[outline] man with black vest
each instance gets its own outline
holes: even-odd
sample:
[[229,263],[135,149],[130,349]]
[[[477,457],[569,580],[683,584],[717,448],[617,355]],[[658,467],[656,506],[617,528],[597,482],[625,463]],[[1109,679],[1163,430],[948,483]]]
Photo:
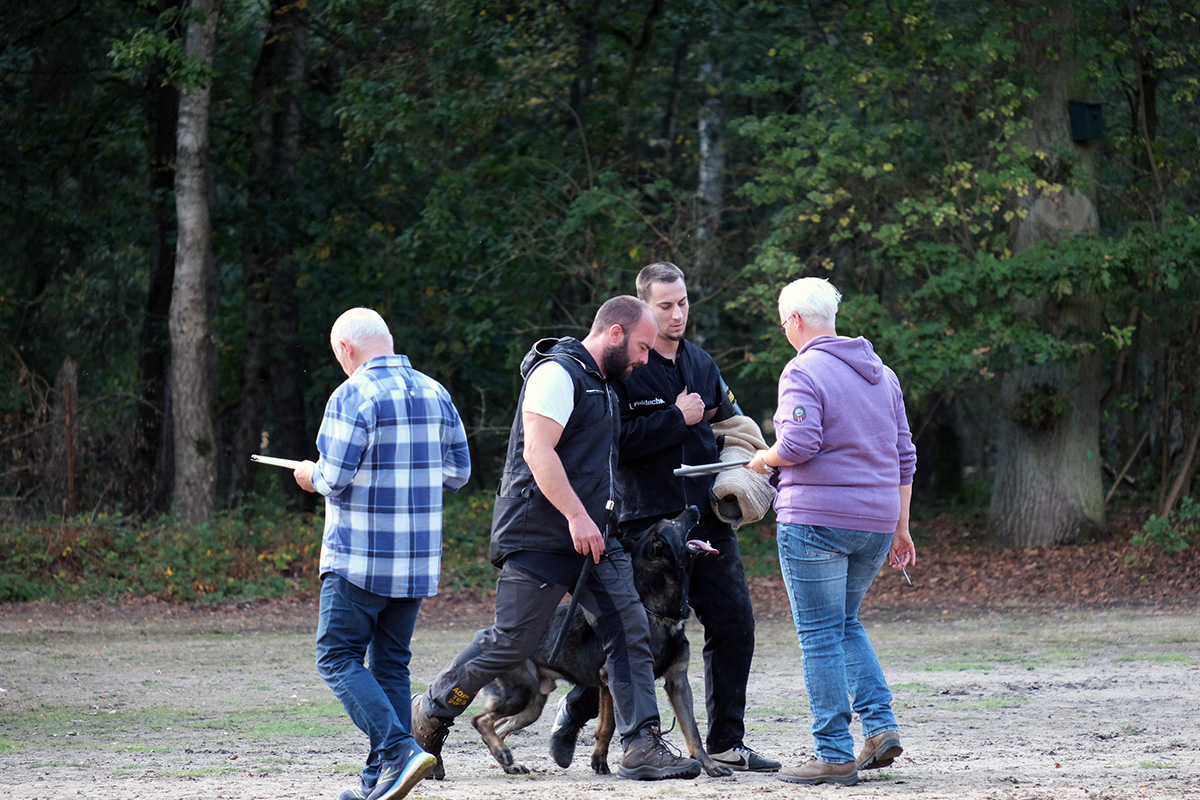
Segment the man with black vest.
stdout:
[[[744,744],[746,690],[754,646],[754,617],[736,534],[729,523],[716,516],[709,500],[714,477],[694,478],[673,476],[673,470],[683,464],[704,464],[718,461],[719,448],[711,423],[740,414],[712,356],[686,339],[689,305],[684,273],[671,262],[656,262],[641,269],[636,281],[638,297],[648,304],[660,322],[654,349],[646,366],[617,388],[623,419],[618,477],[622,498],[620,518],[622,532],[641,530],[658,519],[675,516],[690,504],[700,509],[702,518],[690,537],[707,541],[716,552],[694,562],[689,601],[705,631],[703,653],[708,721],[707,748],[713,760],[734,770],[766,772],[779,771],[781,764],[750,749]],[[598,713],[598,692],[578,686],[561,700],[550,741],[550,754],[562,768],[570,764],[580,728]]]
[[487,683],[532,655],[559,601],[576,583],[586,557],[594,561],[579,601],[604,643],[616,725],[625,749],[618,774],[633,779],[695,778],[702,769],[698,761],[674,754],[661,738],[646,614],[635,589],[630,559],[616,540],[607,540],[607,504],[616,501],[616,472],[620,430],[619,402],[612,383],[622,381],[647,360],[659,328],[654,313],[639,299],[622,295],[602,305],[587,336],[581,341],[570,337],[538,341],[520,364],[524,380],[493,515],[491,560],[503,570],[497,583],[493,626],[483,631],[433,679],[428,691],[412,698],[413,733],[421,747],[438,758],[433,777],[444,778],[441,750],[451,724]]

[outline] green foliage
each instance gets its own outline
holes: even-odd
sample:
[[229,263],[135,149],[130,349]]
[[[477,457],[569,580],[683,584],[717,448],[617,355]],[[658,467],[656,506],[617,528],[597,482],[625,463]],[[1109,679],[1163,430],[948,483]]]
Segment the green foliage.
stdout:
[[442,573],[440,586],[445,591],[468,590],[484,591],[493,586],[498,574],[488,557],[494,495],[475,492],[460,492],[444,496]]
[[[259,504],[217,514],[205,523],[188,526],[166,517],[146,522],[116,514],[45,519],[39,522],[0,524],[0,548],[6,555],[0,563],[0,603],[36,600],[114,600],[152,596],[164,601],[215,602],[315,593],[324,516],[284,512],[282,505]],[[492,495],[465,492],[445,495],[442,590],[486,590],[495,584],[496,571],[488,559],[492,505]]]
[[165,518],[146,524],[117,515],[45,520],[37,523],[9,524],[0,529],[0,545],[8,555],[0,569],[0,602],[35,600],[115,599],[149,596],[172,601],[217,601],[280,596],[313,586],[321,537],[308,519],[275,511],[244,510],[224,512],[199,525],[185,526]]
[[[1014,254],[1011,238],[1023,198],[1072,190],[1083,154],[1039,151],[1028,144],[1029,106],[1044,78],[1022,62],[1018,26],[1047,16],[1041,2],[1024,8],[918,0],[817,3],[554,3],[538,0],[502,8],[487,0],[365,0],[288,4],[308,31],[299,99],[295,180],[251,174],[262,121],[252,92],[270,6],[254,0],[226,0],[218,35],[211,150],[215,276],[212,334],[218,428],[228,440],[249,393],[243,363],[254,329],[247,321],[245,273],[260,239],[283,262],[298,299],[299,347],[275,355],[303,380],[306,421],[267,397],[264,429],[315,427],[325,398],[341,378],[324,335],[335,316],[350,305],[372,305],[388,317],[399,348],[450,389],[468,424],[479,487],[490,484],[501,456],[519,383],[516,361],[535,338],[583,331],[600,299],[631,289],[634,271],[652,259],[669,258],[703,279],[690,286],[697,329],[754,417],[769,416],[779,371],[792,353],[775,331],[775,300],[782,283],[804,274],[829,276],[845,293],[840,332],[866,335],[901,376],[913,417],[962,403],[976,413],[957,422],[977,465],[987,461],[997,374],[1101,353],[1109,370],[1126,351],[1139,354],[1138,385],[1114,386],[1117,428],[1196,409],[1196,296],[1200,296],[1200,190],[1193,100],[1200,94],[1200,32],[1192,10],[1165,0],[1098,0],[1072,39],[1082,87],[1104,103],[1106,137],[1094,150],[1100,234]],[[49,468],[54,377],[67,356],[81,365],[79,507],[111,512],[129,497],[146,329],[166,324],[146,314],[160,240],[170,245],[173,198],[160,168],[165,86],[184,86],[199,76],[182,55],[180,12],[143,0],[19,3],[0,18],[0,153],[0,230],[8,256],[0,278],[0,410],[7,431],[0,494],[30,518],[59,510],[62,476]],[[699,198],[701,115],[725,153],[719,226]],[[1044,310],[1086,298],[1100,303],[1099,323],[1086,328]],[[279,189],[268,203],[253,189],[264,179]]]
[[1138,547],[1153,548],[1172,553],[1184,551],[1200,539],[1200,503],[1190,496],[1184,496],[1178,510],[1169,512],[1164,518],[1152,514],[1141,531],[1132,537],[1132,544]]

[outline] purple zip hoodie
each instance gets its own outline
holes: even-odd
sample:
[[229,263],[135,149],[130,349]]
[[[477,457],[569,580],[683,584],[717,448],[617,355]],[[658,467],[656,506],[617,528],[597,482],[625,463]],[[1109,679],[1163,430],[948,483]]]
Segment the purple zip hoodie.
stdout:
[[794,464],[779,469],[775,509],[778,522],[835,527],[877,533],[894,533],[900,514],[899,486],[912,484],[917,459],[907,420],[901,388],[896,374],[882,362],[867,339],[820,335],[805,345],[783,371],[779,383],[778,406],[774,421],[780,458]]

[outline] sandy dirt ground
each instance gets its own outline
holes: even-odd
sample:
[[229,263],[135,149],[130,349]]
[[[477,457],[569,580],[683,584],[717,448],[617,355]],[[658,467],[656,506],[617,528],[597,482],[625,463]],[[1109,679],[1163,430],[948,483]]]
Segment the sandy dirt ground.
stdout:
[[[893,688],[905,753],[888,769],[863,773],[856,787],[799,787],[759,773],[685,781],[638,782],[591,774],[584,743],[570,769],[558,769],[546,752],[552,712],[509,741],[518,760],[533,770],[528,776],[508,776],[498,769],[465,718],[453,729],[444,752],[447,780],[422,782],[409,797],[450,800],[691,797],[700,798],[824,797],[1014,798],[1181,798],[1200,800],[1200,618],[1194,608],[1168,611],[1128,609],[1053,614],[925,615],[905,619],[864,616]],[[314,606],[265,609],[256,606],[198,615],[151,603],[135,612],[31,606],[0,606],[0,798],[169,798],[174,799],[331,798],[355,783],[366,740],[350,723],[313,668]],[[755,665],[749,687],[748,744],[791,765],[810,755],[809,718],[795,634],[785,618],[760,622]],[[420,689],[467,641],[480,620],[464,612],[419,628],[414,644],[413,678]],[[692,622],[692,680],[698,700],[704,696],[698,626]],[[659,690],[665,729],[673,723],[668,704]],[[675,730],[667,737],[681,748],[683,739]]]

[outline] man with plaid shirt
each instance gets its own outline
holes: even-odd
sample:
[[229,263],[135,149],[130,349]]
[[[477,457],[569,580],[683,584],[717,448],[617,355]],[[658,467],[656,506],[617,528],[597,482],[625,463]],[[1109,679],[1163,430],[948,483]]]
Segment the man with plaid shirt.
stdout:
[[319,461],[304,461],[294,474],[300,487],[326,497],[326,516],[320,564],[322,582],[317,637],[317,667],[356,725],[369,736],[370,750],[358,785],[341,793],[340,800],[392,800],[405,796],[437,762],[419,747],[411,734],[409,645],[422,599],[436,594],[440,572],[443,489],[458,490],[469,478],[470,462],[463,423],[448,393],[439,383],[412,368],[408,358],[394,353],[393,339],[383,319],[371,309],[354,308],[339,316],[330,333],[334,355],[348,378],[329,398],[317,440]]

